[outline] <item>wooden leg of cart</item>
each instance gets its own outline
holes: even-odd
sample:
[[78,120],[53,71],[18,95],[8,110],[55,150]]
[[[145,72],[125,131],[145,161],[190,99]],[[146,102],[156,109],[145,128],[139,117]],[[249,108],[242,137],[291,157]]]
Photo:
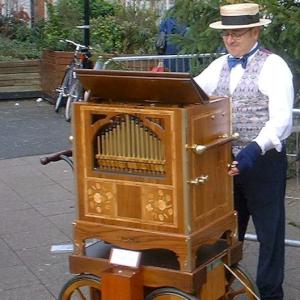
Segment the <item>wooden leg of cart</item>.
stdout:
[[127,300],[143,300],[143,282],[142,273],[138,270],[129,269],[125,268],[118,267],[114,267],[107,270],[102,273],[102,300],[114,300],[118,299]]
[[212,299],[210,300],[221,299],[225,294],[225,272],[224,267],[222,262],[216,264],[214,263],[210,264],[207,268],[207,280],[201,287],[200,291],[200,295],[198,295],[199,299]]

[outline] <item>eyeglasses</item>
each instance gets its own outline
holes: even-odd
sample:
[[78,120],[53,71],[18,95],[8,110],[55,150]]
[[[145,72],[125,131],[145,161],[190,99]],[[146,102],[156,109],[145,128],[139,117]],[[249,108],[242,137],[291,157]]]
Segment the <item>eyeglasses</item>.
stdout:
[[228,38],[230,35],[232,39],[237,40],[238,40],[253,28],[250,28],[243,32],[234,32],[222,31],[221,33],[221,37],[224,38]]

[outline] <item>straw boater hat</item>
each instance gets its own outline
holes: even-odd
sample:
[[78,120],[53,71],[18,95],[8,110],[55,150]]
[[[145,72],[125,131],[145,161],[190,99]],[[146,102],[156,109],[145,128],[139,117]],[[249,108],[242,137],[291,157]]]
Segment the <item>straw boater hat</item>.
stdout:
[[243,3],[241,4],[234,4],[221,6],[220,9],[221,21],[215,22],[210,24],[209,26],[214,29],[233,29],[248,28],[266,25],[272,22],[268,19],[259,19],[259,5],[252,3]]

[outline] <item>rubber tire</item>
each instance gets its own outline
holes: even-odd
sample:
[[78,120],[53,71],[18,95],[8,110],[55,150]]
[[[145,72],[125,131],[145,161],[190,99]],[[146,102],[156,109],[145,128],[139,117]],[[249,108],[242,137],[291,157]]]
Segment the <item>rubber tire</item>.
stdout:
[[77,101],[83,97],[83,88],[79,80],[76,80],[72,86],[70,90],[69,96],[68,96],[65,109],[65,117],[66,121],[70,122],[71,121],[72,111],[72,103]]
[[57,112],[58,113],[61,106],[62,99],[63,99],[65,94],[68,94],[71,81],[72,81],[72,77],[73,67],[69,67],[66,71],[60,88],[61,89],[58,95],[55,105],[55,112]]
[[58,300],[72,300],[72,295],[77,296],[73,293],[79,289],[77,288],[86,287],[91,287],[95,289],[96,290],[100,291],[100,297],[96,297],[99,299],[92,298],[89,300],[101,300],[101,280],[97,276],[89,274],[81,274],[72,278],[68,281],[66,282],[62,288],[58,297]]
[[[166,287],[164,288],[160,288],[156,289],[148,294],[145,298],[145,300],[156,300],[154,299],[161,300],[159,299],[165,300],[163,299],[172,300],[199,300],[199,298],[181,291],[175,288],[170,288]],[[165,296],[166,298],[161,298]]]

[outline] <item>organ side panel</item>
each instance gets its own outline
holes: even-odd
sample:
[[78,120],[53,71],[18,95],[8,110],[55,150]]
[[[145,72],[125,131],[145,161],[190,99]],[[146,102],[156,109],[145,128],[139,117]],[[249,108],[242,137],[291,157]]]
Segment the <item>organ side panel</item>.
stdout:
[[228,164],[231,162],[231,142],[226,142],[231,137],[229,100],[224,98],[220,98],[210,102],[210,104],[189,110],[189,135],[188,144],[190,147],[198,145],[198,149],[206,149],[197,153],[190,148],[186,151],[190,162],[189,176],[190,200],[192,204],[192,221],[193,231],[197,231],[213,223],[222,218],[233,210],[232,185],[232,179],[227,173]]

